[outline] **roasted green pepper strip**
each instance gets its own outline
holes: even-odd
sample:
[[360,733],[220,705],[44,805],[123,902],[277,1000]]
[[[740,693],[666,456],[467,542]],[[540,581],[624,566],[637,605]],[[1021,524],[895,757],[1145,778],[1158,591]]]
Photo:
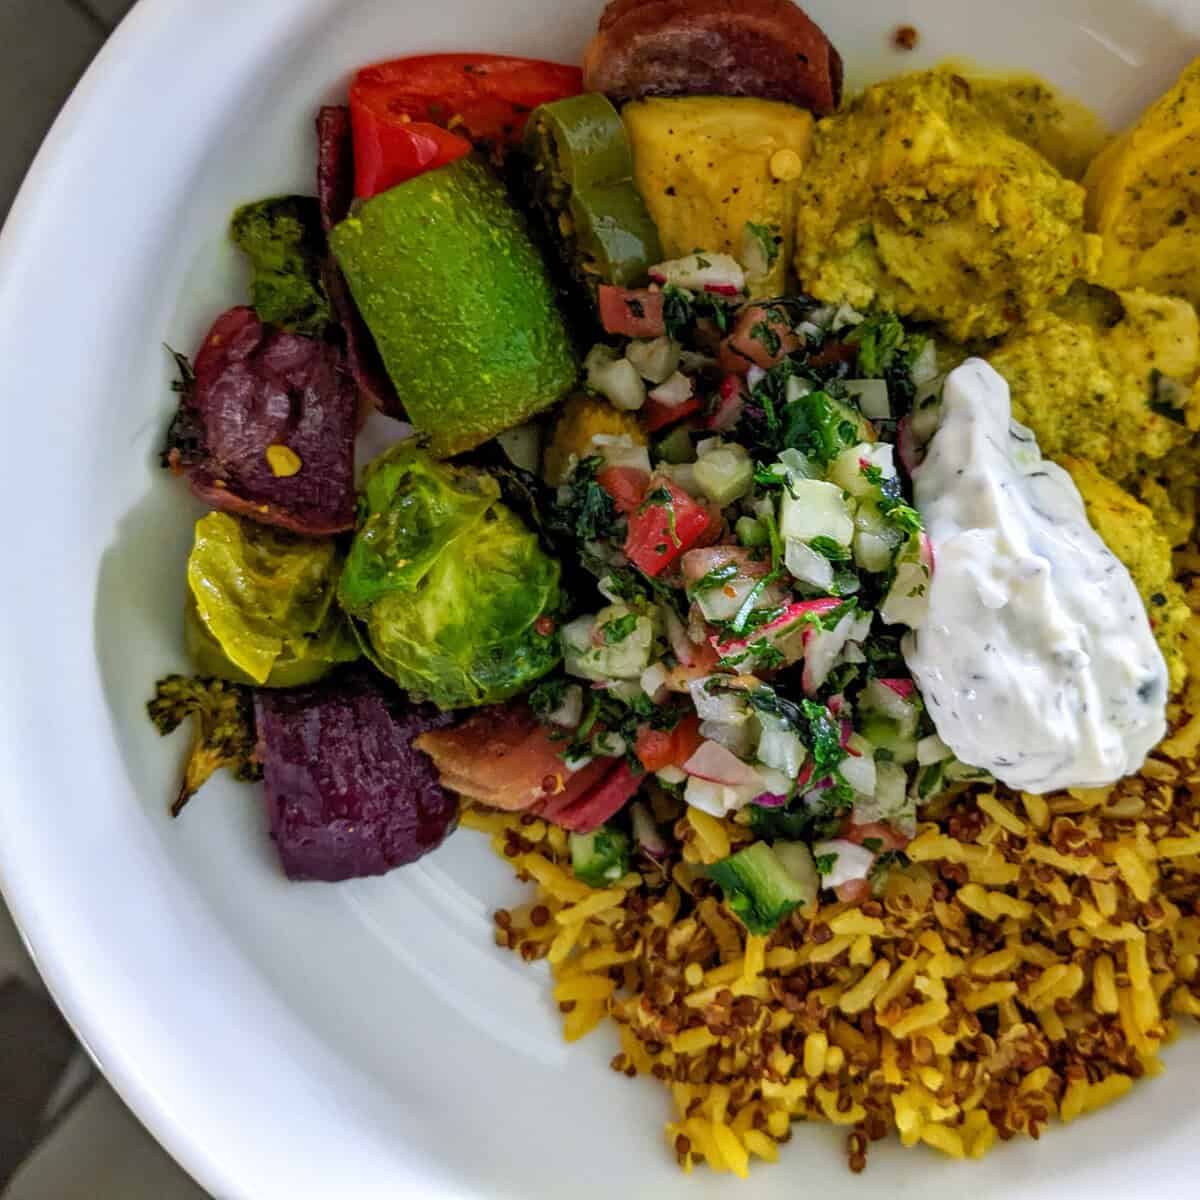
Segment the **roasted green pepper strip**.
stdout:
[[532,196],[569,269],[592,291],[601,283],[628,287],[643,282],[649,267],[663,258],[657,230],[633,181],[633,162],[627,134],[615,108],[603,94],[585,94],[543,105],[534,111],[527,128],[525,148],[532,161]]

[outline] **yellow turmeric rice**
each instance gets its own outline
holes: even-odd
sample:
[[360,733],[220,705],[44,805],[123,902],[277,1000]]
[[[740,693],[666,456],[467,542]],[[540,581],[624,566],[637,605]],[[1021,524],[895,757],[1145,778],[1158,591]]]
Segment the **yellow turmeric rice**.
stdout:
[[906,1147],[923,1144],[955,1158],[975,1158],[1016,1135],[1038,1138],[1054,1119],[1067,1123],[1124,1095],[1141,1078],[1162,1071],[1161,1048],[1175,1036],[1178,1018],[1200,1015],[1200,601],[1200,553],[1192,548],[1177,563],[1193,612],[1184,643],[1192,681],[1169,710],[1172,733],[1137,776],[1108,789],[1035,797],[977,785],[948,794],[924,810],[905,865],[890,872],[870,901],[797,911],[767,938],[747,934],[702,871],[753,837],[737,820],[716,820],[660,792],[653,800],[659,821],[675,820],[679,853],[653,873],[633,873],[600,891],[572,877],[566,833],[533,816],[467,809],[462,823],[489,834],[494,847],[534,889],[528,904],[495,914],[496,940],[529,961],[548,959],[567,1041],[576,1041],[610,1018],[621,1039],[613,1070],[654,1077],[669,1090],[672,1113],[664,1131],[679,1165],[746,1175],[753,1160],[775,1161],[796,1120],[824,1120],[844,1128],[850,1169],[863,1171],[871,1143],[895,1133]]

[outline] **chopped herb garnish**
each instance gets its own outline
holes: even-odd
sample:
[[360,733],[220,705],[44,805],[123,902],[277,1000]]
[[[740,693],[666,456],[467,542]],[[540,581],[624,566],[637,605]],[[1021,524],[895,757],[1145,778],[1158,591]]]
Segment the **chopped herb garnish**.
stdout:
[[812,539],[808,544],[812,550],[821,555],[831,562],[838,563],[850,561],[852,557],[851,550],[827,536],[819,536]]
[[818,874],[824,877],[828,876],[832,874],[839,855],[836,853],[829,853],[827,854],[814,856],[814,860]]
[[605,623],[602,629],[602,634],[605,645],[619,644],[628,638],[636,628],[639,617],[634,613],[629,613]]

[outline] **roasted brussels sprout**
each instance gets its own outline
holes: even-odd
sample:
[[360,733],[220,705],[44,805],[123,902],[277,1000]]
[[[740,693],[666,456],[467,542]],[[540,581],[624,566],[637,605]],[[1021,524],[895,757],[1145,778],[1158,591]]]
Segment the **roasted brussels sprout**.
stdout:
[[440,464],[410,442],[394,447],[368,467],[360,497],[358,529],[338,588],[341,605],[353,617],[365,651],[377,667],[416,697],[429,699],[445,710],[503,701],[529,687],[559,663],[560,653],[554,618],[562,605],[559,564],[542,551],[534,534],[499,500],[500,487],[487,473]]
[[188,561],[189,596],[185,630],[188,650],[199,673],[239,683],[271,687],[293,687],[315,682],[338,664],[355,660],[361,655],[356,640],[334,597],[342,557],[331,539],[311,539],[214,511],[197,522],[194,545]]

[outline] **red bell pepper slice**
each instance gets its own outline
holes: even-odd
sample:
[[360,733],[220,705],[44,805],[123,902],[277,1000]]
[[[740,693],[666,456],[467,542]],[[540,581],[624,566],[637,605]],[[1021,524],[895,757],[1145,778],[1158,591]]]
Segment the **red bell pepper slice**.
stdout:
[[656,576],[697,543],[710,528],[711,518],[708,510],[670,480],[651,480],[651,486],[635,513],[630,516],[628,536],[624,549],[627,557],[648,576]]
[[449,163],[469,152],[473,144],[486,150],[519,142],[531,110],[542,104],[580,93],[583,75],[577,67],[523,58],[488,54],[437,54],[398,59],[360,69],[350,89],[356,160],[356,195],[366,198],[427,170]]

